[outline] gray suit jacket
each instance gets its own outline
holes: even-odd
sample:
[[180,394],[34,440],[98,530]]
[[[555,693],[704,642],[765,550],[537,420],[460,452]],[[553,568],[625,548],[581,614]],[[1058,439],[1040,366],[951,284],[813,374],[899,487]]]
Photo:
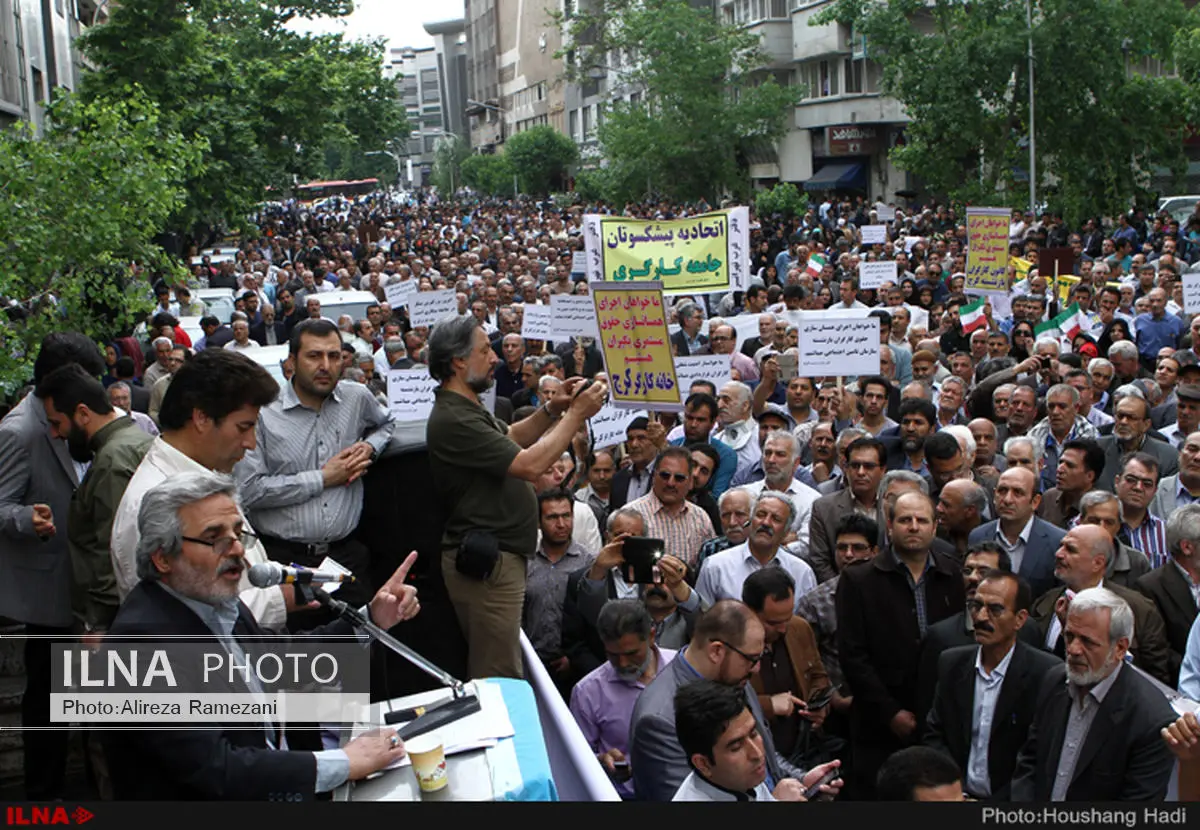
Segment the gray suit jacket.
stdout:
[[1178,474],[1160,478],[1155,497],[1149,506],[1149,511],[1165,521],[1177,507]]
[[[72,623],[71,594],[71,565],[68,549],[66,524],[70,501],[79,482],[65,442],[52,438],[42,402],[30,393],[0,423],[0,615],[22,622],[40,625],[67,627]],[[56,534],[43,542],[32,530],[33,504],[49,504],[55,520]]]
[[[1055,554],[1059,544],[1065,535],[1065,531],[1035,516],[1034,521],[1018,573],[1029,582],[1032,590],[1032,595],[1036,597],[1060,584],[1054,574]],[[974,529],[969,536],[969,544],[994,540],[998,523],[997,519]]]
[[[1115,436],[1100,437],[1098,442],[1105,453],[1105,468],[1095,483],[1094,489],[1113,491],[1115,476],[1118,471],[1119,458],[1124,454],[1119,445]],[[1141,450],[1155,457],[1159,464],[1159,479],[1178,473],[1178,451],[1170,445],[1147,436]]]
[[[692,769],[676,735],[674,702],[675,694],[679,688],[700,678],[684,658],[687,651],[681,651],[639,695],[631,720],[629,745],[630,750],[629,760],[638,800],[669,802]],[[792,772],[782,767],[756,695],[750,685],[746,684],[745,691],[748,704],[760,727],[769,773],[776,783]]]

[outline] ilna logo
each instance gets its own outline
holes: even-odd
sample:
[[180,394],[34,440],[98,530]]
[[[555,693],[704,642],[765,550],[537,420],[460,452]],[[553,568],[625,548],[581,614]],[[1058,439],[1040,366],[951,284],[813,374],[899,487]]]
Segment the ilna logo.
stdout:
[[91,820],[95,814],[80,806],[68,813],[65,807],[9,806],[6,810],[6,821],[9,826],[18,825],[68,825],[72,824],[81,825]]

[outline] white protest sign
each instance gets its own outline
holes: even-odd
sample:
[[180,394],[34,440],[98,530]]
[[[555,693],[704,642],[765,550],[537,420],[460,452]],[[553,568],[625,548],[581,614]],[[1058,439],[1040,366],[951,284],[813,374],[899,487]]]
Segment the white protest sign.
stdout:
[[862,245],[885,244],[887,241],[887,227],[883,224],[863,226],[861,229]]
[[915,245],[923,240],[923,237],[917,236],[904,236],[905,250],[906,252],[911,253]]
[[440,320],[450,315],[457,313],[457,296],[455,291],[451,289],[423,292],[418,292],[410,298],[409,312],[411,325],[415,327],[420,326],[433,326]]
[[607,403],[601,407],[598,413],[589,420],[592,433],[593,445],[597,450],[619,444],[625,441],[627,426],[636,418],[644,414],[639,410],[618,409]]
[[384,288],[387,301],[393,309],[409,305],[419,286],[416,280],[410,279],[386,284]]
[[[553,313],[550,306],[538,304],[526,304],[523,313],[523,322],[521,336],[526,339],[545,341],[551,339],[551,330]],[[582,298],[590,301],[591,297]]]
[[429,419],[434,403],[434,391],[438,386],[438,382],[431,377],[426,367],[417,369],[393,369],[388,372],[387,387],[389,409],[395,421],[401,422],[424,421]]
[[573,253],[572,262],[571,274],[586,274],[587,260],[587,254],[583,251],[577,251]]
[[731,380],[731,355],[694,355],[675,358],[675,364],[678,387],[685,399],[693,382],[701,380],[712,382],[719,389]]
[[1200,273],[1193,273],[1189,272],[1182,275],[1182,280],[1184,296],[1183,308],[1186,313],[1195,313],[1200,312]]
[[880,326],[878,320],[871,318],[831,317],[803,319],[799,324],[799,358],[798,375],[804,377],[855,376],[878,374],[880,370]]
[[565,340],[572,336],[599,338],[599,332],[597,327],[595,305],[590,295],[557,294],[551,296],[550,310],[552,315],[551,328],[551,337],[555,340]]
[[873,262],[860,262],[858,266],[859,280],[859,287],[864,290],[878,288],[885,282],[896,283],[897,271],[897,263],[893,261],[877,261]]
[[879,202],[875,204],[874,208],[877,214],[877,219],[881,222],[890,222],[895,220],[896,212],[895,208]]

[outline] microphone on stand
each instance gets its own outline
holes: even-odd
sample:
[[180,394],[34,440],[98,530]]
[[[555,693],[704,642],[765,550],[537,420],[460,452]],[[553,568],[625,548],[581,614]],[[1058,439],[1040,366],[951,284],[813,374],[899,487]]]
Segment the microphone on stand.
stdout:
[[264,588],[285,584],[296,584],[303,585],[332,583],[355,582],[355,577],[351,574],[327,573],[296,567],[286,567],[274,562],[266,562],[252,565],[248,572],[248,580],[253,587]]

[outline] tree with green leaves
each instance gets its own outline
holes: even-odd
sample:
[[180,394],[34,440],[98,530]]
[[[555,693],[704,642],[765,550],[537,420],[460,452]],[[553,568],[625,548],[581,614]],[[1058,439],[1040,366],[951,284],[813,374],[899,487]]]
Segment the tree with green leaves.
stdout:
[[431,172],[431,181],[441,194],[446,197],[454,193],[464,184],[462,169],[463,164],[471,155],[471,147],[459,136],[443,135],[437,139],[434,150],[434,160]]
[[8,316],[0,330],[0,384],[6,393],[27,380],[41,339],[50,332],[69,328],[84,333],[101,343],[130,332],[154,306],[147,274],[173,280],[186,274],[154,241],[167,220],[186,200],[185,183],[198,166],[204,141],[185,139],[137,87],[129,87],[118,101],[84,103],[75,96],[60,97],[48,108],[45,133],[39,139],[26,123],[0,133],[0,216],[4,217],[0,246],[5,266],[0,272],[0,293]]
[[759,192],[756,197],[755,207],[758,215],[768,217],[776,215],[788,218],[802,214],[807,206],[807,198],[802,195],[795,185],[789,182],[785,182],[776,185],[770,189]]
[[523,192],[538,195],[546,195],[556,187],[561,187],[568,168],[578,157],[578,149],[571,138],[547,125],[539,125],[520,132],[508,138],[504,145],[504,152],[517,176]]
[[[1141,66],[1159,60],[1170,66],[1172,42],[1185,16],[1183,0],[1033,0],[1034,122],[1037,194],[1073,222],[1089,215],[1117,213],[1147,199],[1152,169],[1163,165],[1180,174],[1184,166],[1182,131],[1188,122],[1185,85],[1180,79],[1140,74]],[[922,177],[931,191],[967,202],[1023,206],[1028,200],[1029,73],[1026,65],[1030,34],[1025,3],[1008,0],[839,0],[813,19],[813,26],[838,21],[864,37],[869,58],[882,67],[882,91],[900,100],[912,120],[906,131],[906,145],[893,151],[896,164]]]
[[462,179],[464,183],[484,196],[514,196],[514,178],[516,174],[507,152],[498,154],[476,154],[469,157],[461,164]]
[[694,7],[686,0],[596,0],[591,10],[564,20],[568,33],[568,76],[580,82],[609,64],[610,53],[632,54],[628,70],[621,69],[620,81],[647,89],[645,99],[634,102],[614,98],[608,103],[596,130],[609,198],[617,202],[646,196],[648,191],[683,202],[704,197],[714,202],[727,191],[745,191],[748,171],[741,152],[749,142],[776,141],[782,137],[801,90],[778,85],[764,69],[767,59],[757,34],[720,22],[711,9]]
[[195,234],[222,224],[239,225],[264,195],[265,187],[287,188],[297,176],[302,179],[325,173],[326,149],[331,143],[372,151],[409,132],[395,85],[382,74],[383,44],[347,42],[339,35],[306,35],[289,30],[285,25],[296,17],[343,16],[352,10],[351,0],[124,0],[115,6],[110,21],[89,31],[79,40],[83,53],[96,67],[84,75],[81,92],[89,103],[117,100],[131,84],[138,84],[157,105],[163,118],[183,135],[207,140],[204,164],[190,173],[187,200],[170,220],[175,229]]

